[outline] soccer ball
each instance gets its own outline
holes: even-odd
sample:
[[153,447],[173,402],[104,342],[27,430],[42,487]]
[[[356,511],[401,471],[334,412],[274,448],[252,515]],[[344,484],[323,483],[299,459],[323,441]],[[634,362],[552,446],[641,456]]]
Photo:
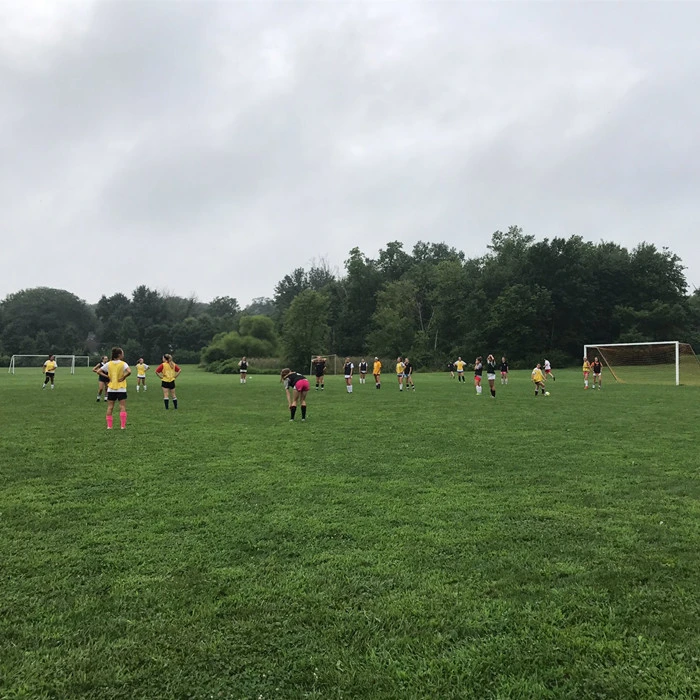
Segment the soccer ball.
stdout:
[[546,396],[550,396],[550,392],[546,391],[544,395]]

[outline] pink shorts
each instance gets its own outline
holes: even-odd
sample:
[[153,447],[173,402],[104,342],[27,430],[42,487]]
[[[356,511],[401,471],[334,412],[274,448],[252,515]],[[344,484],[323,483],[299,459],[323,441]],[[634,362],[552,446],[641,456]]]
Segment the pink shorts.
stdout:
[[294,386],[294,389],[299,392],[306,391],[310,391],[310,385],[308,379],[299,379]]

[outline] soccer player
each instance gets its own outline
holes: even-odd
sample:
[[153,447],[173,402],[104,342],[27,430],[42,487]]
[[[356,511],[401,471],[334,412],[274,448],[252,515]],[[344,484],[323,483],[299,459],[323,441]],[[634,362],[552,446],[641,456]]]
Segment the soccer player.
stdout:
[[597,383],[599,391],[602,387],[602,364],[597,356],[595,356],[591,367],[593,374],[593,384],[592,388],[595,389]]
[[149,369],[149,365],[145,363],[143,358],[139,358],[136,367],[137,375],[136,392],[138,393],[141,385],[143,387],[144,393],[147,389],[146,380],[146,373]]
[[240,384],[247,384],[247,376],[248,364],[247,359],[244,355],[241,359],[238,364],[239,368],[240,380]]
[[589,387],[589,374],[591,370],[591,364],[586,355],[583,359],[583,363],[582,367],[584,383],[584,388],[586,391]]
[[100,373],[108,379],[107,407],[106,416],[107,429],[113,429],[113,414],[114,404],[118,401],[120,410],[119,416],[121,429],[126,429],[127,415],[126,409],[127,391],[127,378],[131,373],[129,366],[124,360],[124,354],[122,349],[115,346],[112,350],[112,359],[101,367]]
[[535,396],[539,395],[538,394],[538,390],[541,390],[543,397],[545,393],[545,377],[541,367],[541,363],[538,363],[531,373],[532,380],[535,385]]
[[457,376],[458,382],[465,382],[464,371],[466,364],[466,362],[462,360],[461,355],[454,363],[457,372]]
[[100,361],[94,366],[92,371],[98,374],[98,389],[96,402],[100,402],[102,395],[104,402],[107,402],[108,386],[109,379],[101,374],[100,370],[110,359],[106,356],[102,356]]
[[487,357],[486,364],[487,378],[490,390],[491,395],[494,399],[496,396],[495,386],[496,370],[496,362],[494,357],[491,353]]
[[454,362],[451,361],[447,363],[447,370],[450,374],[450,375],[453,380],[455,377],[455,367]]
[[178,401],[175,388],[175,381],[181,372],[179,366],[175,364],[170,354],[164,354],[162,358],[162,362],[155,370],[156,376],[162,379],[161,384],[163,390],[164,406],[167,411],[169,408],[169,398],[172,398],[174,409],[178,410]]
[[313,366],[316,379],[316,390],[319,391],[319,385],[321,390],[324,390],[324,382],[326,366],[326,358],[321,356],[317,356],[313,362]]
[[551,366],[549,360],[545,359],[544,362],[544,369],[545,377],[547,378],[551,377],[555,382],[555,377],[553,374]]
[[373,374],[375,381],[375,385],[377,389],[381,389],[381,372],[382,364],[378,357],[375,356],[373,366]]
[[415,386],[413,380],[412,373],[413,375],[413,367],[408,357],[404,358],[404,382],[407,389],[415,390]]
[[476,358],[474,365],[474,382],[477,396],[478,395],[479,397],[482,393],[482,388],[481,384],[483,371],[483,365],[481,356]]
[[501,376],[501,385],[508,385],[508,377],[509,367],[507,362],[506,357],[502,357],[501,362],[500,368]]
[[[306,400],[306,396],[310,388],[308,380],[302,375],[293,371],[288,368],[284,368],[281,372],[281,380],[284,384],[289,410],[290,408],[290,422],[294,420],[298,401],[301,404],[302,422],[305,422],[307,409]],[[292,389],[294,395],[290,395],[290,388]]]
[[404,367],[405,368],[403,360],[401,356],[398,356],[396,363],[396,373],[398,381],[400,391],[403,391]]
[[366,376],[368,369],[368,364],[364,358],[362,358],[359,364],[359,368],[360,378],[359,377],[360,384],[366,384]]
[[344,366],[344,376],[347,389],[347,393],[352,393],[352,377],[354,369],[354,365],[349,357],[346,356]]
[[58,366],[55,360],[55,356],[52,354],[48,356],[48,360],[43,363],[42,370],[44,374],[44,379],[42,389],[45,389],[47,384],[50,384],[52,390],[54,389],[55,371]]

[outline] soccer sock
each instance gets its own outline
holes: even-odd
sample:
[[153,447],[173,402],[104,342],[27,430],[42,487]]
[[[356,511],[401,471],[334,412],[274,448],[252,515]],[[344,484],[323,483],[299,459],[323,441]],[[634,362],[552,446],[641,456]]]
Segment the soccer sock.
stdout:
[[144,393],[147,389],[146,385],[143,385],[143,387]]
[[174,409],[177,409],[178,407],[178,400],[177,398],[173,398],[173,403]]
[[112,429],[113,425],[113,416],[111,415],[107,415],[106,417],[107,427],[108,429]]
[[296,406],[291,406],[290,408],[291,420],[294,420],[296,411]]
[[399,385],[399,390],[402,391],[403,391],[403,385]]
[[121,429],[125,429],[126,428],[127,416],[127,412],[125,411],[121,411],[119,415],[120,415],[120,421]]
[[164,405],[166,410],[168,410],[169,406],[169,399],[165,398],[164,401]]
[[315,387],[316,385],[316,390],[318,390],[320,385],[318,381],[317,380]]
[[495,398],[496,394],[495,388],[490,390],[491,392],[491,396]]
[[349,385],[347,388],[348,393],[352,393],[352,389],[353,389],[352,385]]
[[584,380],[584,385],[587,389],[588,385],[588,380],[586,380],[588,379]]
[[302,404],[301,409],[302,420],[305,420],[307,407],[306,405]]

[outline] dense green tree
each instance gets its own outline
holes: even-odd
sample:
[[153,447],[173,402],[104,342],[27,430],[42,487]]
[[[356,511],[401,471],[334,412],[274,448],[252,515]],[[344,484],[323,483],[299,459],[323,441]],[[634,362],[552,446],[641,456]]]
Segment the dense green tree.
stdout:
[[296,296],[285,313],[283,320],[282,343],[285,363],[298,371],[304,371],[312,355],[322,351],[327,347],[329,327],[327,322],[329,303],[327,296],[313,290],[307,289]]

